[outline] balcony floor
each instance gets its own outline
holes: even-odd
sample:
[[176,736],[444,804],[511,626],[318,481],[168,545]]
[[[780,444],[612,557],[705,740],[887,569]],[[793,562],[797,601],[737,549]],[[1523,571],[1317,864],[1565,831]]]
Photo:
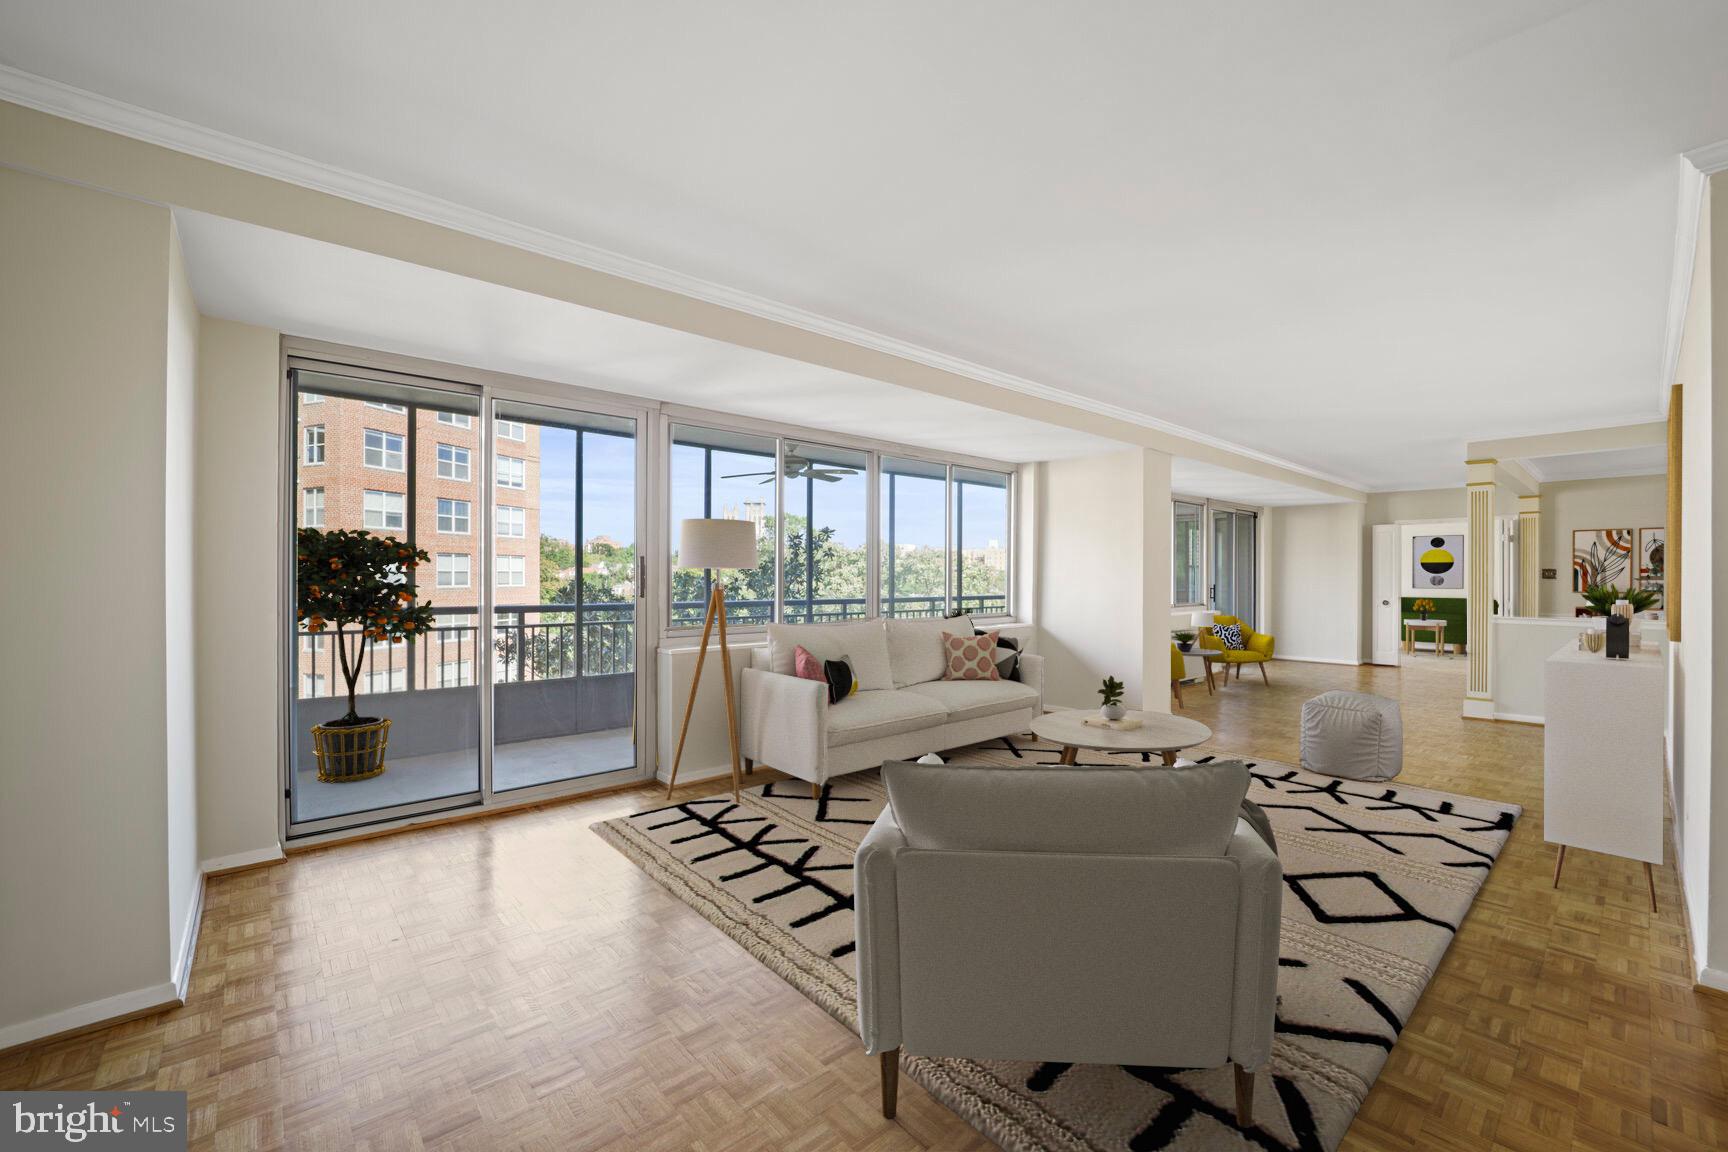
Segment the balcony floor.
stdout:
[[[388,760],[385,773],[367,780],[350,783],[321,783],[312,769],[297,772],[294,784],[293,821],[307,822],[474,791],[478,789],[478,763],[475,749],[463,750]],[[629,768],[637,762],[630,729],[612,730],[502,744],[494,748],[494,792],[498,792]]]

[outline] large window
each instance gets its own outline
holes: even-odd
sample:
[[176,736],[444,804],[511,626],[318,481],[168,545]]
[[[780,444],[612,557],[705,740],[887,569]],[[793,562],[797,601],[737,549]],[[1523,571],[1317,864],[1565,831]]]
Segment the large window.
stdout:
[[990,616],[1006,614],[1008,595],[1008,546],[1010,476],[1005,473],[955,466],[952,481],[952,609],[972,615]]
[[894,617],[941,617],[947,612],[946,546],[947,466],[918,460],[883,457],[881,461],[880,520],[881,524],[880,601],[882,615]]
[[782,619],[791,622],[810,622],[864,617],[867,613],[868,554],[868,455],[864,452],[787,440],[783,444],[782,469],[785,509],[782,548]]
[[495,508],[496,524],[496,533],[498,537],[520,539],[526,536],[526,512],[523,508],[500,505]]
[[1173,606],[1201,605],[1205,602],[1203,586],[1203,558],[1204,538],[1202,528],[1204,509],[1202,505],[1178,500],[1173,502],[1173,580],[1171,600]]
[[[715,581],[726,587],[728,623],[761,624],[773,619],[775,598],[776,468],[776,439],[726,430],[673,425],[670,467],[671,620],[674,627],[700,626]],[[750,520],[755,526],[758,545],[758,565],[752,569],[722,571],[684,568],[679,565],[679,526],[682,520],[705,518]]]
[[518,490],[526,489],[526,474],[525,461],[521,458],[499,455],[496,458],[497,487]]
[[[724,429],[674,424],[670,468],[670,539],[673,552],[671,626],[677,630],[699,627],[714,580],[725,582],[729,621],[732,625],[855,619],[867,616],[936,617],[962,612],[981,617],[1009,615],[1012,559],[1013,477],[1008,471],[877,454],[865,450]],[[688,518],[747,519],[757,526],[758,562],[753,569],[716,573],[678,567],[679,523]]]

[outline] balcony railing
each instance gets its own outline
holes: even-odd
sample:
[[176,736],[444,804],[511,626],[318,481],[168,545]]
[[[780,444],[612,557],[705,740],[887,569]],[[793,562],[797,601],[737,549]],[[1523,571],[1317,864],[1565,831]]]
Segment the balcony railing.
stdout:
[[[636,623],[633,602],[574,605],[540,604],[496,606],[491,661],[479,661],[480,641],[476,607],[456,607],[438,612],[441,622],[416,642],[367,647],[356,692],[363,694],[473,686],[478,669],[490,663],[498,683],[523,683],[548,680],[628,675],[635,671]],[[302,699],[333,697],[346,692],[333,636],[325,632],[313,645],[304,633],[299,639],[298,696]],[[784,600],[784,619],[790,622],[833,622],[865,618],[866,600],[845,597]],[[935,618],[944,614],[943,596],[893,596],[882,601],[883,614],[901,618]],[[735,626],[767,624],[773,617],[773,600],[728,600],[728,623]],[[998,615],[1007,612],[1006,597],[999,593],[959,596],[954,606],[971,615]],[[672,606],[673,627],[700,627],[705,601],[677,601]]]
[[[866,616],[867,602],[862,596],[832,598],[789,598],[783,601],[784,621],[796,623],[827,622],[861,619]],[[883,615],[899,618],[934,618],[944,615],[945,601],[942,595],[884,597],[881,606]],[[737,599],[728,597],[727,621],[730,626],[762,625],[773,621],[774,600],[768,599]],[[970,594],[955,598],[956,609],[970,615],[1001,615],[1007,612],[1007,597],[1002,594]],[[706,600],[674,601],[672,608],[672,627],[701,627],[706,609]]]

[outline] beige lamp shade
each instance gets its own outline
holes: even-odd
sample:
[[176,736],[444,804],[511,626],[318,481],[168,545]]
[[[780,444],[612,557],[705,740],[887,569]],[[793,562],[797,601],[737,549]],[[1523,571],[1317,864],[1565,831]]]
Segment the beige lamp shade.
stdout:
[[714,519],[686,519],[681,521],[680,531],[679,566],[683,568],[708,569],[753,569],[758,565],[756,525],[748,520]]

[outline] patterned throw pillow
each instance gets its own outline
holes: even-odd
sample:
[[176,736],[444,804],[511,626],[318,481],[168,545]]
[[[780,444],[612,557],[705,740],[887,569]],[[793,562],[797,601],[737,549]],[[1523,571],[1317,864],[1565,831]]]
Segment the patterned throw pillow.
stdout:
[[1212,631],[1215,637],[1221,641],[1226,649],[1241,650],[1245,648],[1245,642],[1241,626],[1237,624],[1213,625]]
[[960,636],[945,632],[942,635],[945,657],[944,680],[999,680],[1000,676],[995,661],[998,632],[991,631],[978,636]]
[[[1020,646],[1018,641],[1011,637],[997,635],[995,655],[999,678],[1003,680],[1020,681]],[[975,634],[982,636],[986,630],[980,629]]]

